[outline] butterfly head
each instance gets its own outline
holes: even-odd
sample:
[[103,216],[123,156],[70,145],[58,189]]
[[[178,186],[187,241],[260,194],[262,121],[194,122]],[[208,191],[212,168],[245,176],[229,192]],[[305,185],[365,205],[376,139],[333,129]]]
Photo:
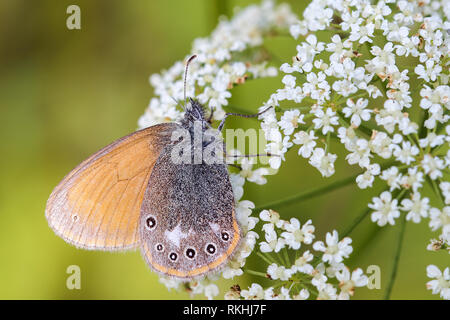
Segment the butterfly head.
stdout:
[[205,122],[205,126],[207,121],[205,117],[205,113],[203,105],[200,104],[197,100],[190,98],[185,107],[185,113],[184,117],[182,121],[182,125],[187,128],[192,126],[195,121]]

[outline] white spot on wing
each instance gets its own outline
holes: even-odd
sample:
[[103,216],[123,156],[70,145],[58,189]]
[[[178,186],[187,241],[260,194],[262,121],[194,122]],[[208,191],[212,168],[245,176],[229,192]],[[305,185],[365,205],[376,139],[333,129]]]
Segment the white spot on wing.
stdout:
[[188,236],[186,235],[188,234],[181,232],[181,230],[180,225],[178,225],[171,231],[165,231],[165,237],[176,246],[179,247],[180,245],[180,241]]
[[217,233],[219,231],[220,227],[218,224],[214,223],[210,223],[210,227],[211,227],[213,231]]

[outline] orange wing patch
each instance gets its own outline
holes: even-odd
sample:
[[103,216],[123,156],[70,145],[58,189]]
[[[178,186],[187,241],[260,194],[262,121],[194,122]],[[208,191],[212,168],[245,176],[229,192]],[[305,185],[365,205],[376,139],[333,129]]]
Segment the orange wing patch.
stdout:
[[154,126],[138,131],[116,141],[94,154],[69,173],[53,191],[47,202],[46,215],[49,224],[56,234],[68,242],[78,247],[88,249],[122,250],[136,247],[139,241],[138,234],[138,224],[141,205],[152,169],[164,146],[169,143],[171,134],[177,125],[169,123]]

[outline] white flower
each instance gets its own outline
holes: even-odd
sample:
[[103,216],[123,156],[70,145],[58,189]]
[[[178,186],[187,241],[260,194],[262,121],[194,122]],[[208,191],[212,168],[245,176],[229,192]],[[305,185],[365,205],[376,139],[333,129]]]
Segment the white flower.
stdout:
[[337,290],[335,287],[328,283],[326,283],[323,287],[319,288],[319,293],[317,299],[320,300],[337,300]]
[[267,269],[267,274],[272,280],[276,280],[279,279],[283,281],[284,281],[288,280],[291,276],[292,275],[292,271],[288,269],[287,269],[283,266],[278,266],[278,265],[274,263],[270,265],[269,265]]
[[420,193],[413,193],[411,199],[403,199],[401,202],[402,207],[401,208],[402,210],[407,212],[406,220],[411,220],[415,223],[419,223],[422,217],[427,217],[428,215],[429,203],[429,199],[425,197],[425,198],[421,199]]
[[274,156],[270,157],[269,162],[270,166],[274,169],[278,169],[281,165],[281,161],[284,160],[284,155],[287,151],[293,144],[293,143],[289,141],[290,137],[291,136],[285,136],[282,140],[274,141],[270,142],[266,147],[266,151],[274,155]]
[[298,154],[305,158],[309,158],[311,155],[313,150],[316,145],[316,141],[314,141],[318,138],[314,135],[314,131],[312,130],[308,133],[305,131],[300,131],[294,134],[293,144],[294,143],[302,146],[299,149]]
[[335,170],[334,167],[334,163],[337,157],[335,154],[330,154],[332,153],[325,154],[325,150],[321,148],[315,148],[309,162],[312,166],[316,167],[324,177],[329,177],[334,174]]
[[439,186],[445,199],[445,204],[450,204],[450,182],[441,182]]
[[371,215],[371,221],[376,222],[380,226],[384,226],[388,223],[394,225],[395,221],[394,219],[400,217],[400,212],[397,206],[398,200],[396,199],[392,200],[392,196],[390,192],[385,191],[378,197],[372,197],[372,202],[367,206],[375,211]]
[[417,65],[414,70],[417,75],[421,78],[428,82],[437,80],[436,79],[438,74],[442,71],[442,67],[437,64],[435,66],[435,61],[431,59],[426,61],[425,66],[421,64]]
[[246,178],[249,181],[261,185],[266,183],[267,181],[265,177],[264,176],[269,174],[269,170],[266,168],[259,168],[255,170],[251,170],[256,160],[253,158],[246,158],[244,157],[239,161],[241,169],[239,173],[242,177]]
[[403,188],[407,189],[412,188],[413,191],[416,192],[422,187],[422,184],[424,180],[423,176],[423,172],[419,171],[418,167],[414,167],[408,168],[408,174],[400,177],[400,183]]
[[420,107],[426,110],[428,110],[433,114],[437,114],[441,112],[443,106],[449,109],[450,99],[450,87],[447,85],[441,85],[433,89],[426,85],[425,84],[421,90],[420,89],[420,94],[422,98],[420,102]]
[[440,294],[440,297],[446,300],[450,300],[450,267],[445,268],[444,272],[441,272],[437,266],[433,265],[427,265],[427,276],[430,278],[435,279],[430,281],[426,283],[427,289],[432,290],[432,294]]
[[367,42],[371,43],[374,41],[370,38],[374,36],[373,34],[375,26],[373,23],[369,23],[366,25],[351,24],[351,33],[349,39],[352,41],[360,40],[358,42],[362,44],[362,43]]
[[355,287],[362,287],[366,286],[368,282],[368,278],[363,273],[362,269],[358,268],[351,273],[350,273],[349,269],[345,267],[341,271],[336,273],[336,278],[340,281],[339,286],[341,290],[339,294],[339,299],[344,300],[348,300],[352,295],[353,297]]
[[325,274],[325,269],[324,264],[322,261],[312,272],[311,274],[313,278],[311,279],[311,283],[317,288],[319,289],[324,287],[325,286],[328,279],[326,275]]
[[234,194],[235,199],[236,201],[240,200],[243,195],[243,186],[245,183],[245,178],[243,177],[239,174],[230,174],[230,183],[231,183]]
[[284,221],[280,219],[280,217],[279,213],[271,209],[267,210],[265,210],[261,211],[259,216],[262,221],[268,222],[275,225],[279,228],[283,225]]
[[322,128],[322,134],[326,135],[329,132],[334,132],[333,124],[334,125],[338,125],[338,118],[335,113],[331,108],[327,108],[325,113],[323,110],[319,109],[316,111],[314,113],[316,117],[313,121],[315,125],[314,129],[318,129]]
[[408,141],[404,141],[401,148],[396,145],[395,145],[393,153],[397,160],[408,165],[415,160],[415,156],[419,154],[419,149],[414,145],[413,145]]
[[351,164],[359,164],[360,167],[364,168],[368,168],[368,167],[370,163],[370,158],[371,156],[370,151],[369,144],[367,140],[360,138],[362,139],[357,139],[352,146],[349,151],[353,151],[346,156],[346,160]]
[[243,200],[238,202],[235,207],[236,217],[239,222],[240,226],[247,231],[252,230],[255,226],[258,221],[258,217],[251,217],[252,210],[255,206],[253,202],[247,200]]
[[314,235],[315,227],[311,224],[311,220],[309,220],[301,227],[299,220],[295,218],[291,218],[289,223],[284,224],[284,230],[287,230],[280,235],[285,238],[287,244],[291,249],[298,250],[300,247],[302,242],[306,244],[311,244],[315,236]]
[[369,146],[370,146],[372,152],[376,154],[385,159],[391,158],[392,152],[391,150],[392,140],[386,133],[374,130],[373,129],[371,138],[369,142]]
[[293,273],[300,272],[307,274],[312,274],[313,270],[314,270],[313,266],[308,263],[312,261],[314,257],[312,253],[308,250],[303,253],[303,255],[295,260],[294,264],[291,269]]
[[259,300],[264,299],[264,294],[265,294],[264,290],[261,285],[260,285],[256,283],[252,283],[248,290],[243,290],[241,291],[241,295],[244,299],[249,300]]
[[310,294],[308,290],[306,289],[301,289],[299,293],[292,298],[295,300],[307,300],[309,298]]
[[434,180],[442,177],[442,173],[441,171],[444,167],[444,161],[438,157],[434,157],[429,154],[426,154],[423,159],[422,162],[422,166],[425,172],[430,178]]
[[380,176],[381,179],[385,180],[388,186],[390,186],[390,190],[391,192],[394,190],[399,188],[400,186],[401,181],[402,177],[398,170],[397,166],[393,166],[389,168],[385,170],[384,170]]
[[372,111],[372,110],[368,109],[364,109],[366,108],[368,104],[368,100],[360,98],[361,99],[358,99],[356,103],[351,99],[347,99],[347,107],[346,107],[342,110],[344,114],[347,118],[351,117],[351,123],[357,127],[361,124],[361,120],[366,121],[370,120],[370,115]]
[[290,110],[285,112],[281,118],[281,121],[279,121],[279,125],[282,129],[285,135],[291,135],[298,126],[298,124],[304,124],[303,117],[304,119],[304,115],[301,115],[299,110]]
[[430,216],[430,220],[429,224],[430,228],[434,231],[439,230],[437,229],[442,228],[442,234],[444,238],[444,240],[446,240],[450,239],[450,206],[447,206],[442,209],[442,211],[436,208],[431,208],[429,212]]
[[265,242],[260,242],[260,251],[265,253],[275,251],[273,252],[278,252],[285,247],[285,239],[277,236],[277,234],[274,229],[274,225],[272,224],[266,224],[262,227],[265,232]]
[[173,289],[178,290],[180,286],[182,283],[182,281],[177,279],[171,278],[161,277],[160,276],[159,281],[166,286],[168,290]]
[[428,146],[432,147],[430,148],[435,148],[435,147],[443,144],[446,138],[446,136],[444,135],[437,135],[433,132],[431,132],[424,138],[419,140],[419,143],[421,148],[425,148]]
[[282,287],[281,288],[279,293],[275,293],[273,287],[269,287],[269,288],[265,290],[265,294],[264,299],[267,300],[290,300],[290,293],[288,288]]
[[335,229],[332,233],[326,233],[326,245],[321,241],[315,242],[313,246],[314,250],[324,252],[322,260],[331,264],[337,264],[343,261],[343,259],[348,257],[353,250],[352,246],[349,244],[353,241],[347,237],[339,241],[338,233]]
[[359,188],[364,189],[370,187],[372,187],[373,181],[375,180],[375,176],[379,174],[380,172],[380,166],[377,164],[373,164],[368,166],[367,170],[362,174],[357,176],[356,181],[357,183]]
[[219,294],[219,288],[214,284],[208,284],[204,289],[204,293],[208,300],[212,300],[213,298]]

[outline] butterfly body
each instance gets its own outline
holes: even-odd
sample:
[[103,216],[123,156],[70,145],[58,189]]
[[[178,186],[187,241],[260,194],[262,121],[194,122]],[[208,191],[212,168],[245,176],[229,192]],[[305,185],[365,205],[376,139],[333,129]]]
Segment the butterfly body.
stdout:
[[161,124],[147,128],[120,139],[96,153],[81,164],[65,177],[52,193],[47,203],[46,216],[49,224],[56,234],[77,247],[88,249],[119,250],[139,247],[148,265],[154,270],[162,274],[184,279],[202,276],[223,266],[235,251],[240,240],[240,230],[235,217],[234,198],[225,163],[210,163],[194,161],[195,150],[199,148],[203,151],[211,143],[202,141],[199,145],[192,144],[192,160],[185,163],[175,163],[172,157],[179,141],[173,140],[173,134],[178,130],[185,130],[195,136],[194,123],[200,124],[202,133],[208,129],[208,122],[205,118],[202,106],[191,98],[184,117],[180,123]]

